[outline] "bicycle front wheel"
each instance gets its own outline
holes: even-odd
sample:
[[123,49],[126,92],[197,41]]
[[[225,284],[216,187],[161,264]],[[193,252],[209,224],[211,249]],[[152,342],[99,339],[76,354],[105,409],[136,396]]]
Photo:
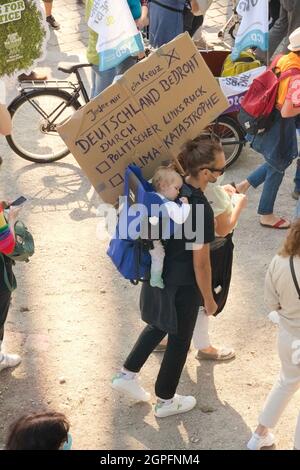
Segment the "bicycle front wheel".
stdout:
[[70,152],[57,131],[57,127],[71,117],[76,110],[82,106],[77,99],[73,99],[69,93],[63,90],[54,90],[44,89],[42,90],[35,90],[18,97],[10,104],[9,109],[12,120],[12,131],[11,135],[6,137],[8,143],[12,150],[21,157],[29,161],[37,163],[47,163],[56,161],[66,156]]

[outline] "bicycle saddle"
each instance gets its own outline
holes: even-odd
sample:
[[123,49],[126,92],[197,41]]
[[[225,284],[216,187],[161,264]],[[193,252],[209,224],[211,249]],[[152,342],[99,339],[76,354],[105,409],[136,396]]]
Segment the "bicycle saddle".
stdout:
[[70,67],[58,67],[58,70],[68,74],[74,73],[80,68],[86,67],[90,67],[94,64],[77,64]]

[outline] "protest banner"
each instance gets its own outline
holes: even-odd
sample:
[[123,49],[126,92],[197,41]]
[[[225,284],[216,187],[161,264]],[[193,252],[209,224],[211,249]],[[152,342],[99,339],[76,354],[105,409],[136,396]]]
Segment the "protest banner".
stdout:
[[49,29],[45,21],[45,15],[38,0],[0,0],[0,77],[6,75],[11,75],[17,72],[25,71],[34,68],[38,60],[42,60],[45,55],[46,42],[49,36]]
[[268,0],[240,0],[236,8],[237,12],[242,18],[235,40],[234,46],[231,54],[231,58],[234,62],[239,56],[241,51],[245,50],[251,47],[257,47],[266,52],[268,48],[268,12],[269,4]]
[[102,71],[113,68],[132,55],[136,55],[140,52],[145,51],[141,34],[138,30],[126,0],[94,0],[90,16],[88,22],[89,27],[98,34],[96,49],[99,54],[99,70]]
[[246,92],[252,83],[254,79],[266,70],[266,66],[262,66],[255,69],[252,69],[237,75],[236,76],[220,77],[218,79],[220,86],[229,103],[229,108],[225,111],[229,113],[239,111],[243,99]]
[[135,163],[141,168],[145,177],[150,179],[157,167],[167,161],[178,156],[184,142],[195,137],[214,119],[228,107],[228,103],[216,80],[210,71],[187,33],[185,33],[160,48],[154,53],[130,69],[114,84],[78,111],[65,123],[58,128],[59,133],[104,202],[115,204],[123,189],[123,176],[128,163]]

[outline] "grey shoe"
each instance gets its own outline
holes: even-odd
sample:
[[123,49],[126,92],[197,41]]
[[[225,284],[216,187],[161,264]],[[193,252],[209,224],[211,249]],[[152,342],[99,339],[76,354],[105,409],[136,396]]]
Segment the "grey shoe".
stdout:
[[47,16],[46,19],[47,22],[53,29],[58,30],[60,29],[60,25],[55,19],[53,15],[49,15],[51,16]]

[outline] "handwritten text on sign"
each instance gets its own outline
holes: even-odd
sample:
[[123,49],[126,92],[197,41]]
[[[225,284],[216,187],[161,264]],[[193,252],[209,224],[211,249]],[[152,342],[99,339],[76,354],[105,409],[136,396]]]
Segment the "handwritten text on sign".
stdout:
[[147,59],[133,67],[117,82],[83,108],[76,112],[70,120],[59,129],[60,134],[96,189],[105,201],[114,203],[122,193],[124,169],[133,161],[143,169],[143,174],[150,178],[158,165],[177,156],[184,142],[195,136],[228,106],[227,102],[216,81],[190,39],[187,35],[182,35],[161,48]]

